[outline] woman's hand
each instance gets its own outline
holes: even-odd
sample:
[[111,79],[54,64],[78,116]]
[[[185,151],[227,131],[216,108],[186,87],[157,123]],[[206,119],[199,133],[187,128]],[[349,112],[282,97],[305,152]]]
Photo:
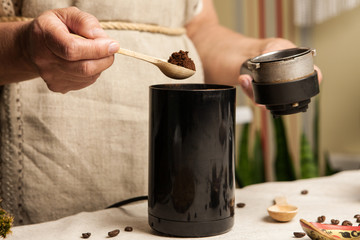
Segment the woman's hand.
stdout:
[[[114,54],[119,48],[119,44],[108,37],[95,17],[74,7],[47,11],[41,15],[29,24],[26,29],[22,41],[24,48],[24,54],[28,61],[45,81],[49,89],[55,92],[65,93],[72,90],[77,90],[88,86],[95,82],[102,72],[106,69],[111,66],[114,60]],[[87,39],[77,37],[69,33],[75,33]]]
[[[259,55],[269,52],[285,49],[289,48],[293,48],[297,46],[293,44],[293,43],[285,39],[279,38],[272,38],[268,39],[264,39],[264,46],[262,50]],[[238,80],[244,92],[247,96],[253,100],[254,100],[254,98],[252,86],[251,82],[253,80],[251,76],[247,74],[243,74],[239,76]],[[318,74],[318,79],[320,83],[322,80],[322,74],[320,69],[316,66],[314,66],[314,67]]]

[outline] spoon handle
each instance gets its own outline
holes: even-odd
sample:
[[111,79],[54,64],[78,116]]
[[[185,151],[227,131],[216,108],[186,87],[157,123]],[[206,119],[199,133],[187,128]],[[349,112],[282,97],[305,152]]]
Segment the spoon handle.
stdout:
[[132,50],[121,48],[120,47],[117,53],[132,57],[148,62],[156,64],[157,63],[160,61],[164,61],[165,60],[158,59],[154,57],[150,56],[137,52],[132,51]]
[[[117,52],[117,53],[128,56],[136,58],[150,63],[156,64],[162,61],[166,61],[164,60],[162,60],[155,57],[150,56],[137,52],[135,52],[131,50],[123,48],[119,48],[119,49]],[[71,33],[71,35],[72,35],[79,38],[85,39],[85,38],[79,35]]]
[[287,205],[287,202],[286,197],[282,196],[277,196],[279,197],[275,197],[275,201],[276,205]]

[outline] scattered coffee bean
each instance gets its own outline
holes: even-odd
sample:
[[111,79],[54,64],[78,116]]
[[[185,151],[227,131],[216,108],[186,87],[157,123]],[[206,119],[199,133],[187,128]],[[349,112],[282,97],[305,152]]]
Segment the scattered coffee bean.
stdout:
[[134,229],[130,226],[127,226],[127,228],[126,226],[124,230],[128,232],[134,231],[132,230]]
[[296,238],[301,238],[305,236],[306,234],[303,232],[295,232],[293,233]]
[[90,237],[91,235],[91,233],[89,232],[85,233],[82,233],[82,238],[86,239]]
[[120,230],[119,229],[115,229],[115,230],[108,232],[108,236],[110,237],[114,237],[118,235],[120,232]]
[[308,190],[303,190],[302,189],[301,194],[304,195],[308,194]]
[[360,223],[360,217],[358,217],[356,221],[358,223]]
[[326,219],[326,218],[323,214],[321,217],[320,215],[317,219],[318,223],[323,223]]
[[353,217],[355,218],[359,218],[360,216],[360,214],[357,214]]
[[238,203],[235,205],[239,208],[241,208],[245,207],[246,204],[244,203]]
[[345,226],[352,226],[353,225],[350,221],[346,220],[342,222],[342,225]]
[[331,224],[336,225],[337,225],[341,222],[339,220],[335,219],[331,219]]

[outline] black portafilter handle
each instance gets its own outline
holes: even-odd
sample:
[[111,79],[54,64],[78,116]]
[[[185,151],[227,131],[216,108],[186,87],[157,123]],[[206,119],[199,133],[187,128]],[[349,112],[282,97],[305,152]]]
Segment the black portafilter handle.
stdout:
[[[280,116],[285,115],[293,114],[301,112],[306,112],[308,108],[308,105],[311,101],[311,97],[315,96],[320,92],[319,87],[318,76],[316,70],[311,74],[302,78],[291,81],[283,82],[274,82],[270,83],[258,82],[252,81],[252,84],[254,96],[254,101],[259,104],[264,105],[272,114],[275,118]],[[248,74],[253,76],[252,71],[250,70],[246,61],[241,67],[240,74]]]

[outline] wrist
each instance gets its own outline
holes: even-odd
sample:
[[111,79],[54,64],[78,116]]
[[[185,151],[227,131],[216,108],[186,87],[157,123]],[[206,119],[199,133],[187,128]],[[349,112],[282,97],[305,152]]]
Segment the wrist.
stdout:
[[0,25],[0,35],[2,36],[0,39],[1,50],[0,59],[0,85],[21,81],[33,78],[38,76],[36,68],[31,63],[26,53],[26,41],[29,41],[28,34],[27,36],[26,29],[28,28],[29,22],[13,22],[9,23],[4,23]]
[[21,71],[25,72],[33,77],[39,76],[38,75],[38,71],[36,65],[33,63],[29,49],[29,45],[32,44],[31,41],[31,26],[33,21],[28,21],[30,22],[24,22],[19,28],[16,34],[15,39],[16,45],[20,46],[19,47],[19,54],[18,52],[19,60],[18,58],[21,67]]

